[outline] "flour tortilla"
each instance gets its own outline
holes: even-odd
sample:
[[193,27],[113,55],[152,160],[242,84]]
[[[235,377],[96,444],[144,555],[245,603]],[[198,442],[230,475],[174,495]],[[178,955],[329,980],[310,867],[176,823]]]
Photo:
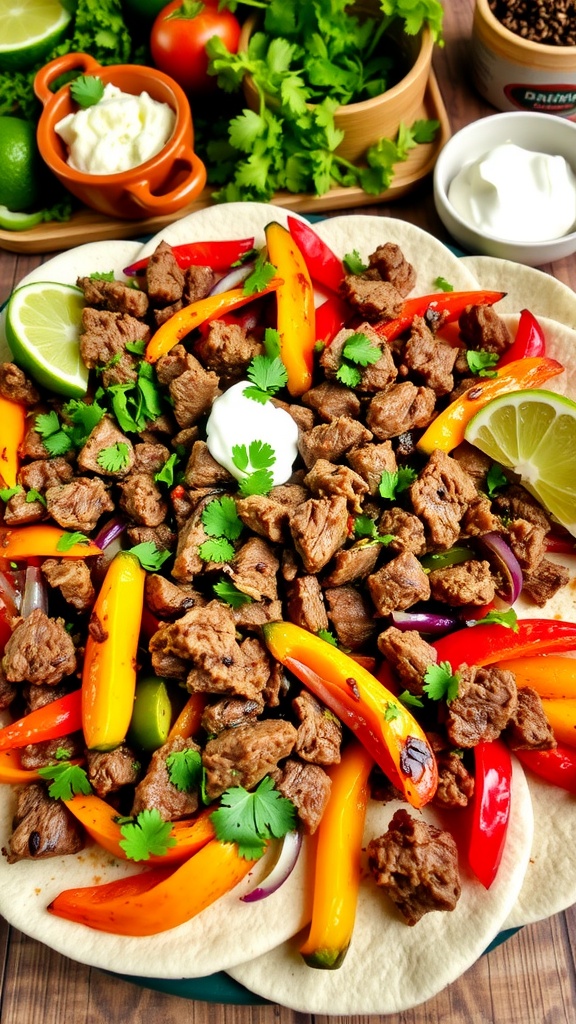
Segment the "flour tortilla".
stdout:
[[[364,855],[356,924],[348,953],[341,967],[333,971],[310,969],[303,961],[298,952],[306,931],[261,957],[229,970],[231,977],[259,995],[297,1011],[330,1015],[386,1014],[399,1013],[429,999],[455,980],[475,962],[499,931],[517,899],[528,863],[532,831],[532,805],[524,773],[514,761],[512,812],[503,859],[495,881],[488,891],[471,875],[461,854],[462,895],[454,912],[429,912],[413,927],[407,925],[384,893],[377,888],[369,875]],[[407,806],[397,801],[383,805],[370,801],[362,847],[374,836],[383,834],[395,809]],[[421,812],[409,811],[435,824],[442,823],[435,809],[427,807]]]
[[464,256],[460,261],[475,277],[483,288],[506,291],[506,297],[498,303],[498,312],[518,312],[523,308],[528,308],[536,316],[555,320],[571,328],[576,329],[576,294],[571,288],[543,271],[506,260],[484,256]]

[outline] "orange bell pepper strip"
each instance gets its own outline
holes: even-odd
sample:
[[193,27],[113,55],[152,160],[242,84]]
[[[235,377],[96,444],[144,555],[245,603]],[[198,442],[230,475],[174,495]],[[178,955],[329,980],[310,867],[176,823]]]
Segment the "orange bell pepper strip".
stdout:
[[269,260],[277,269],[281,282],[277,290],[277,328],[280,335],[280,356],[288,375],[287,386],[289,393],[294,397],[300,396],[310,388],[312,380],[313,358],[316,339],[314,292],[311,278],[302,253],[288,230],[276,221],[266,225],[265,232]]
[[406,299],[399,316],[395,319],[372,325],[375,331],[389,342],[395,340],[403,333],[410,328],[415,316],[429,317],[442,316],[443,324],[450,323],[458,319],[467,306],[474,305],[492,305],[506,296],[506,292],[484,290],[470,291],[438,292]]
[[[118,818],[118,811],[95,794],[78,794],[65,802],[68,809],[81,823],[95,842],[118,859],[129,859],[120,843],[123,838]],[[207,843],[215,837],[214,829],[210,820],[211,808],[204,808],[196,818],[173,823],[170,837],[176,841],[174,846],[169,847],[163,855],[151,854],[145,863],[162,865],[179,863],[191,856]]]
[[518,688],[531,687],[543,698],[576,698],[576,659],[567,656],[548,654],[544,655],[534,654],[533,656],[512,658],[496,662],[496,666],[514,673]]
[[240,287],[203,298],[184,307],[162,324],[152,337],[146,349],[145,358],[147,362],[154,363],[169,351],[194,329],[204,323],[241,307],[259,297],[277,290],[282,283],[278,277],[274,277],[264,288],[256,293],[247,293]]
[[309,968],[335,969],[340,967],[346,955],[353,933],[361,874],[360,859],[366,810],[369,794],[368,778],[374,763],[372,757],[361,744],[354,740],[343,750],[341,762],[327,770],[331,780],[330,797],[318,829],[317,838],[312,917],[308,936],[299,951]]
[[[153,935],[176,927],[190,920],[235,887],[254,866],[254,861],[242,859],[235,843],[222,843],[214,839],[158,883],[154,884],[159,868],[152,869],[152,886],[145,891],[118,895],[114,892],[110,899],[106,892],[98,894],[96,890],[106,887],[90,887],[65,890],[48,906],[48,910],[57,916],[83,924],[94,929],[120,935],[141,936]],[[140,887],[146,884],[147,872],[140,876]]]
[[119,551],[110,564],[91,615],[91,626],[86,643],[82,679],[82,726],[87,747],[92,750],[111,750],[123,742],[130,724],[134,701],[137,672],[137,653],[143,604],[145,572],[137,558],[128,551]]
[[8,489],[16,485],[19,466],[19,450],[25,434],[26,408],[20,404],[0,396],[0,421],[2,433],[2,439],[0,443],[0,477]]
[[15,561],[26,560],[36,557],[79,558],[85,558],[101,554],[101,550],[92,540],[80,541],[67,545],[67,539],[71,537],[71,533],[55,526],[42,524],[10,528],[6,527],[0,527],[0,556]]
[[361,665],[319,637],[292,623],[282,621],[263,625],[262,631],[265,642],[272,655],[290,671],[353,732],[396,787],[414,807],[421,807],[433,798],[436,791],[438,776],[436,759],[423,730],[411,714],[392,692]]
[[202,715],[206,705],[206,695],[201,693],[192,693],[171,727],[168,736],[168,742],[178,737],[186,739],[191,737],[200,729]]
[[16,749],[10,749],[0,752],[0,783],[18,785],[29,782],[35,781],[41,777],[37,769],[23,769]]
[[0,729],[0,751],[5,751],[48,740],[66,736],[81,729],[82,725],[81,714],[81,690],[78,689],[35,710]]
[[542,706],[548,722],[552,729],[557,742],[572,747],[576,747],[576,698],[542,698]]
[[521,389],[541,387],[547,380],[563,371],[564,367],[558,361],[545,357],[535,357],[518,360],[496,370],[493,378],[482,378],[445,408],[432,422],[417,443],[418,450],[429,455],[437,449],[449,452],[464,440],[466,427],[473,416],[492,399]]

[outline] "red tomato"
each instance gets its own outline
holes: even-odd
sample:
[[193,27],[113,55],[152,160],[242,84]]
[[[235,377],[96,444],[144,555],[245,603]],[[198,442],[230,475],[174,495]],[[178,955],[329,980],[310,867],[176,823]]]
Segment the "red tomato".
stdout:
[[153,62],[157,68],[174,78],[186,92],[195,93],[216,89],[216,77],[207,74],[208,58],[204,49],[207,41],[215,35],[219,36],[230,52],[237,52],[241,25],[229,10],[218,11],[217,0],[208,0],[204,3],[193,0],[172,0],[158,15],[151,29],[150,45]]

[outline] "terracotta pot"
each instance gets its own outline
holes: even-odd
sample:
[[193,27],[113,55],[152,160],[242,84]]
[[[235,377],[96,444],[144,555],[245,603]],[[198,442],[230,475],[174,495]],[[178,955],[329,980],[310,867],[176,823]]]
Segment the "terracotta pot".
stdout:
[[[37,141],[42,158],[59,181],[84,204],[106,215],[126,219],[140,219],[144,216],[167,215],[186,206],[201,192],[206,180],[205,167],[193,150],[193,127],[189,103],[182,89],[168,76],[157,70],[135,65],[102,66],[87,54],[71,53],[50,62],[37,73],[34,82],[34,90],[44,107],[37,127]],[[159,153],[145,162],[126,171],[112,174],[88,174],[68,166],[66,145],[55,130],[56,124],[64,117],[77,109],[67,83],[53,93],[51,87],[61,75],[73,71],[97,76],[105,85],[109,83],[128,93],[139,95],[145,90],[155,100],[169,104],[176,113],[176,123],[171,137]]]
[[[390,31],[390,38],[402,56],[403,62],[408,69],[404,77],[384,93],[371,99],[341,106],[336,111],[334,116],[336,128],[344,131],[345,136],[337,151],[340,156],[353,162],[358,161],[370,146],[382,138],[395,136],[401,123],[410,125],[420,114],[430,73],[434,43],[430,30],[426,27],[416,36],[409,36],[395,29]],[[257,112],[259,108],[258,93],[251,76],[246,76],[243,83],[244,95],[249,108]],[[245,22],[240,37],[239,50],[246,50],[250,37],[257,27],[259,18],[253,17]],[[363,1],[355,5],[357,14],[361,17],[363,13],[376,17],[380,10],[378,2]],[[278,106],[277,101],[271,97],[268,102],[271,107]]]

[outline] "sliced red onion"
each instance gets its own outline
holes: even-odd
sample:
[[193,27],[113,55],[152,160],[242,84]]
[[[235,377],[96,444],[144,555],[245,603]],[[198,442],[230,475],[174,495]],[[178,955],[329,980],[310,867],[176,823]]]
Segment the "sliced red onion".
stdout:
[[457,625],[457,619],[450,616],[426,612],[409,612],[396,610],[392,612],[391,616],[394,624],[397,628],[403,631],[415,629],[422,633],[439,636],[444,634]]
[[47,585],[45,579],[39,566],[30,565],[26,568],[25,577],[25,581],[20,615],[25,618],[33,611],[39,609],[47,613],[48,609],[48,602]]
[[490,532],[478,538],[479,546],[485,550],[493,568],[503,577],[505,589],[498,591],[499,595],[511,605],[516,601],[522,589],[523,583],[522,569],[515,555],[509,545],[498,532]]
[[269,874],[250,891],[240,898],[245,902],[256,902],[269,896],[280,888],[293,871],[298,859],[302,843],[301,832],[295,831],[287,834],[283,837],[279,855]]
[[12,616],[18,616],[21,602],[21,596],[17,591],[10,581],[8,577],[4,572],[0,572],[0,598],[4,604],[9,615]]
[[254,262],[247,262],[238,267],[235,267],[230,271],[215,284],[210,291],[208,295],[215,295],[233,288],[237,287],[245,281],[248,276],[252,273],[254,266]]
[[126,528],[126,523],[119,517],[115,516],[108,521],[100,530],[97,535],[94,542],[102,551],[114,540],[122,534]]

